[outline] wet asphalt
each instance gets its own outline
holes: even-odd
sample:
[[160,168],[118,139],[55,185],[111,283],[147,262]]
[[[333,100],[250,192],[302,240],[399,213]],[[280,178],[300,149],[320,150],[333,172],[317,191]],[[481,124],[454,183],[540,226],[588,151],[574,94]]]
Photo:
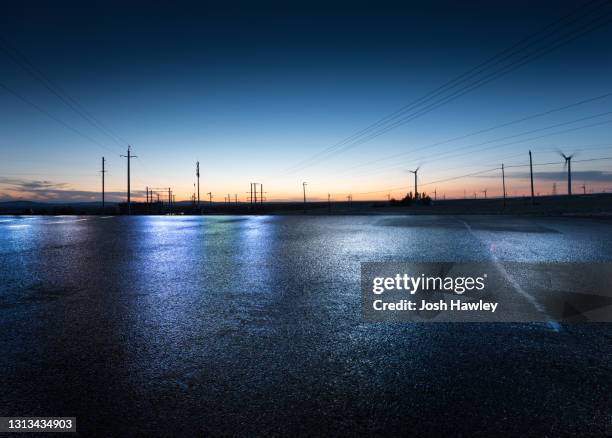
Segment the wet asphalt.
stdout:
[[519,436],[601,435],[612,432],[612,325],[604,323],[563,324],[559,326],[543,323],[372,323],[362,320],[360,309],[360,261],[513,261],[612,262],[612,222],[606,220],[459,216],[388,216],[32,217],[0,216],[0,368],[2,372],[0,416],[76,416],[80,436],[332,435],[393,434],[472,436],[512,435]]

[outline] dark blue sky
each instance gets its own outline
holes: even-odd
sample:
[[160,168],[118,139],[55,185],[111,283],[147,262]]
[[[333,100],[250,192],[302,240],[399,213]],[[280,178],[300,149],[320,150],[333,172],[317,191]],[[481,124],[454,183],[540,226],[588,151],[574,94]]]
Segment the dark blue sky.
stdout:
[[[605,98],[460,140],[426,147],[452,138],[612,92],[611,28],[609,24],[374,139],[296,166],[473,67],[579,7],[580,2],[431,2],[424,3],[346,2],[304,4],[237,2],[230,5],[166,2],[78,2],[44,2],[5,6],[0,22],[0,36],[46,76],[119,137],[114,140],[80,116],[23,69],[4,51],[0,51],[0,83],[64,123],[54,120],[0,87],[0,122],[3,159],[0,165],[0,189],[5,197],[83,199],[96,195],[100,156],[107,156],[109,192],[124,191],[125,161],[119,158],[124,141],[130,142],[139,158],[133,163],[133,186],[140,191],[146,186],[174,186],[179,197],[188,197],[194,181],[194,161],[201,160],[203,192],[212,191],[219,200],[228,193],[244,194],[252,181],[264,182],[271,200],[299,197],[302,180],[307,180],[313,196],[381,191],[354,197],[383,197],[389,187],[396,196],[410,189],[412,178],[406,171],[422,164],[421,182],[451,195],[488,188],[492,194],[500,188],[496,173],[436,184],[438,180],[490,168],[492,163],[523,164],[531,147],[539,163],[559,159],[554,149],[581,150],[575,160],[612,156],[610,136],[612,98]],[[610,161],[575,163],[576,181],[601,189],[611,187]],[[538,168],[542,174],[540,191],[549,192],[553,181],[562,182],[562,165]],[[612,7],[589,3],[582,22],[569,22],[567,30],[611,13]],[[525,190],[524,169],[517,168],[514,180],[509,172],[511,194]],[[579,119],[585,120],[555,128],[546,128]],[[553,134],[574,127],[581,129]]]

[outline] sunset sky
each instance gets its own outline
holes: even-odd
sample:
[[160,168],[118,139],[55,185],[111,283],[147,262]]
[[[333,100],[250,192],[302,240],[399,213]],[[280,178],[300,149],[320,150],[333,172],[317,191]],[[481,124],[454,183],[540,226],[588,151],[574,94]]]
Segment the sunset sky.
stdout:
[[[411,170],[419,166],[419,189],[451,197],[501,194],[501,171],[479,172],[507,165],[507,189],[510,195],[528,194],[528,167],[510,167],[528,163],[528,149],[532,149],[536,165],[536,193],[550,193],[554,182],[560,194],[567,189],[560,149],[573,157],[574,192],[612,190],[612,160],[590,160],[612,156],[612,25],[604,20],[612,11],[610,4],[549,1],[387,3],[383,2],[303,3],[232,2],[229,6],[167,2],[104,2],[37,2],[7,5],[0,19],[0,200],[99,201],[101,156],[107,157],[107,199],[124,200],[126,180],[126,146],[132,144],[132,187],[136,198],[147,187],[172,187],[178,199],[187,199],[193,191],[196,159],[201,163],[201,194],[212,192],[216,201],[230,193],[244,200],[251,182],[263,183],[268,200],[302,199],[302,181],[306,181],[309,199],[333,199],[381,199],[414,190]],[[386,119],[361,137],[359,132],[455,79],[502,52],[478,77],[405,110],[401,119]],[[469,89],[471,83],[531,53],[534,58],[501,76]],[[503,52],[540,31],[541,39],[523,51]],[[565,16],[569,18],[548,36],[546,27]]]

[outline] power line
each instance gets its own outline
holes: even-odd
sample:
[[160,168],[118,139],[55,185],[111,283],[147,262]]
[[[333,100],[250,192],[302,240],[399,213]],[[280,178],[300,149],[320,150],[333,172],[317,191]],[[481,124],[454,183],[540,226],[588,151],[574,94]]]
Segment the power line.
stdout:
[[[364,138],[361,136],[347,143],[347,139],[328,148],[288,169],[285,173],[290,173],[315,164],[335,153],[340,152],[374,138],[424,114],[488,83],[550,52],[555,49],[599,28],[608,22],[607,17],[601,15],[581,28],[567,32],[548,45],[540,48],[488,75],[467,86],[462,88],[424,108],[380,129]],[[412,107],[417,102],[434,93],[434,96],[428,97],[426,101],[442,92],[431,93],[403,108]],[[485,65],[500,56],[498,55],[480,65]],[[533,43],[513,53],[510,57],[533,44]],[[605,1],[596,7],[602,6],[609,2]],[[472,76],[480,74],[485,68]],[[406,112],[402,109],[395,112]],[[493,64],[498,65],[499,61]],[[466,82],[464,80],[458,83]]]
[[[612,157],[599,157],[597,158],[587,159],[577,160],[573,160],[574,163],[587,162],[598,161],[607,160],[611,160],[612,158]],[[543,166],[554,165],[563,164],[557,161],[555,162],[534,163],[533,166]],[[527,167],[530,165],[528,164],[524,164],[522,165],[518,165],[506,166],[506,168],[516,168]]]
[[[520,152],[518,153],[514,153],[507,155],[500,156],[496,158],[491,158],[491,162],[476,164],[472,164],[464,166],[454,166],[437,170],[441,172],[450,170],[465,169],[488,166],[492,166],[500,162],[505,162],[506,159],[510,158],[514,158],[520,156],[524,156],[524,152]],[[606,149],[609,150],[612,143],[608,143],[605,147],[587,147],[592,145],[574,146],[565,146],[575,152],[580,152],[585,151]],[[536,147],[531,150],[539,152],[557,152],[557,149],[541,149]],[[512,167],[512,164],[508,165],[506,164],[506,168]],[[597,146],[603,145],[601,144],[597,144]]]
[[58,85],[53,82],[20,51],[14,46],[6,41],[4,38],[0,37],[0,48],[19,66],[37,80],[71,109],[91,125],[109,138],[119,146],[124,146],[128,143],[120,138],[116,133],[106,126],[90,113],[77,101]]
[[[503,68],[480,79],[475,83],[455,92],[449,96],[444,97],[440,101],[436,102],[409,115],[390,126],[388,126],[365,138],[344,146],[341,151],[357,146],[382,135],[421,116],[466,94],[500,77],[505,75],[534,60],[575,39],[600,27],[610,20],[603,20],[603,22],[594,27],[558,44],[544,48],[539,53],[531,54]],[[588,24],[597,23],[603,17],[599,17]],[[571,35],[571,31],[568,35]]]
[[[487,169],[446,178],[436,180],[419,184],[422,186],[427,186],[469,177],[481,175],[495,171],[501,170],[501,166]],[[353,194],[363,195],[381,193],[386,193],[401,190],[405,190],[410,188],[410,186],[402,186],[398,187],[389,188],[373,191],[355,193]],[[583,162],[587,162],[608,160],[612,160],[612,157],[599,157],[597,158],[578,160],[574,160],[573,163]],[[534,166],[558,165],[562,163],[558,161],[556,162],[533,163]],[[505,169],[523,167],[529,167],[528,163],[523,165],[505,166]]]
[[[485,145],[526,135],[551,129],[569,125],[580,122],[612,114],[612,110],[571,120],[554,124],[544,127],[530,130],[519,133],[506,136],[491,140],[489,140],[474,144],[460,147],[433,155],[439,157],[436,159],[447,158],[443,156],[451,153],[455,153],[459,151],[464,151],[471,148]],[[587,125],[588,128],[591,125]],[[509,145],[507,143],[503,145]],[[501,145],[495,145],[496,147]]]
[[4,89],[22,101],[31,106],[43,114],[80,136],[95,144],[103,149],[104,149],[114,154],[117,153],[103,144],[94,139],[88,135],[75,128],[66,122],[52,114],[33,102],[23,96],[2,83],[0,83],[0,87]]
[[[476,147],[484,145],[541,131],[571,124],[603,116],[604,115],[612,114],[611,111],[589,116],[560,123],[541,128],[522,132],[522,133],[502,137],[475,144],[467,145],[437,154],[424,157],[420,157],[416,160],[424,161],[429,163],[445,159],[453,158],[464,155],[466,150]],[[537,136],[500,144],[496,144],[482,148],[470,151],[472,153],[477,152],[481,152],[495,148],[504,146],[508,146],[534,140],[587,128],[598,126],[612,122],[612,120],[605,120],[600,122],[595,123],[553,132]],[[395,164],[388,165],[373,170],[367,174],[375,173],[391,168],[397,168],[402,167]],[[453,153],[454,155],[446,156]],[[462,151],[460,154],[458,151]],[[431,158],[432,156],[437,158]]]
[[[431,96],[435,95],[446,88],[455,84],[460,80],[469,76],[474,72],[508,53],[530,39],[535,35],[547,30],[571,15],[579,9],[595,2],[593,1],[579,7],[571,13],[550,24],[535,34],[529,36],[524,38],[510,47],[505,49],[488,59],[438,87],[381,119],[374,123],[319,153],[320,154],[358,138],[362,135],[383,124],[387,121],[395,118]],[[306,163],[308,160],[304,160]]]
[[495,130],[538,118],[568,109],[610,97],[612,94],[611,92],[582,100],[541,112],[522,117],[517,119],[467,133],[444,140],[436,142],[403,152],[379,159],[367,162],[347,169],[350,170],[370,165],[375,163],[392,159],[411,154],[423,150],[428,149],[446,144]]

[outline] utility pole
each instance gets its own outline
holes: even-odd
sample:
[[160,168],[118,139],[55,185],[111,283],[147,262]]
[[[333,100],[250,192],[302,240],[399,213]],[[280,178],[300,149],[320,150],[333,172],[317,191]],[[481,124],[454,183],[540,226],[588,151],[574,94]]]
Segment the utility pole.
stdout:
[[105,208],[105,173],[107,172],[105,169],[105,159],[106,158],[102,157],[102,168],[101,172],[102,178],[102,208],[103,212]]
[[125,157],[127,160],[127,205],[128,215],[131,215],[131,206],[130,179],[130,160],[133,158],[137,158],[137,156],[131,155],[131,146],[129,145],[128,144],[127,155],[121,155],[121,157]]
[[585,182],[582,183],[584,184],[580,187],[583,188],[583,194],[586,195],[586,187]]
[[236,195],[235,193],[235,204],[238,205],[237,193]]
[[196,162],[196,166],[197,186],[197,205],[199,208],[200,204],[200,178],[199,161]]
[[418,199],[418,191],[417,180],[417,176],[420,166],[413,171],[409,171],[409,172],[414,174],[414,175],[415,195],[414,193],[415,200]]
[[530,169],[530,174],[531,192],[531,196],[532,206],[535,202],[534,197],[534,188],[533,175],[532,158],[532,154],[530,149],[529,153]]
[[571,156],[565,161],[567,162],[568,170],[568,196],[571,196],[572,194],[571,174]]
[[302,183],[303,187],[303,197],[304,209],[304,213],[306,210],[306,189],[307,183],[305,182]]
[[437,199],[437,188],[434,188],[434,201],[438,200]]
[[[506,205],[506,196],[505,177],[504,165],[503,162],[501,166],[502,174],[502,180],[503,198],[503,206],[505,209]],[[531,155],[530,153],[530,157],[531,159]]]
[[328,214],[331,214],[331,197],[329,192],[328,195]]
[[212,207],[212,193],[210,192],[206,193],[209,195],[210,206]]
[[263,188],[263,184],[260,184],[260,203],[263,204],[263,199],[264,195]]
[[484,199],[487,199],[487,191],[486,187],[483,191],[484,195]]

